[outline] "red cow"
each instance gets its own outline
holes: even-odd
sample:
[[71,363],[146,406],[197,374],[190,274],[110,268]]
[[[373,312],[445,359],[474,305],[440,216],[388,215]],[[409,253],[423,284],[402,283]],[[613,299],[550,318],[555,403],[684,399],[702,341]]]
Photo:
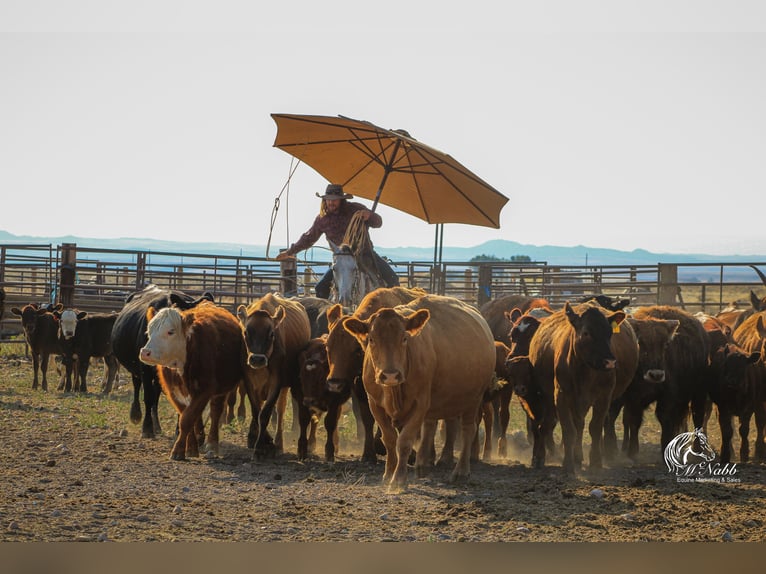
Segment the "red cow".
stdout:
[[[311,414],[303,403],[298,370],[298,354],[307,344],[310,338],[311,329],[307,313],[302,305],[270,292],[248,306],[240,305],[237,312],[247,350],[247,363],[250,368],[257,371],[265,388],[266,399],[259,414],[257,427],[251,426],[247,444],[254,448],[254,458],[273,456],[282,449],[282,425],[279,419],[275,443],[267,429],[275,405],[285,390],[289,388],[297,404],[300,429],[298,444],[298,457],[303,460],[308,454],[308,444],[307,431],[311,421]],[[278,419],[283,411],[278,410]]]
[[63,307],[62,305],[41,307],[33,303],[20,308],[16,307],[11,308],[12,313],[20,317],[25,338],[32,354],[33,366],[33,389],[38,388],[38,371],[41,371],[42,383],[42,391],[48,391],[47,372],[50,354],[61,354],[61,346],[58,339],[58,321],[51,311],[60,311]]
[[[750,363],[746,369],[744,381],[738,385],[729,383],[726,394],[721,397],[724,401],[724,417],[720,420],[722,436],[726,428],[725,440],[731,436],[731,415],[737,415],[740,423],[739,433],[741,438],[740,461],[747,461],[749,457],[749,426],[752,415],[755,415],[756,434],[755,443],[755,459],[762,461],[766,458],[766,444],[764,444],[764,435],[766,428],[766,312],[760,312],[747,318],[733,333],[733,338],[743,353],[747,354],[748,360],[752,360],[757,352],[760,359]],[[730,450],[725,441],[721,456],[723,461],[724,449]],[[721,405],[719,405],[719,417],[721,417]]]
[[249,375],[246,365],[246,354],[239,324],[230,312],[210,302],[204,302],[191,309],[183,310],[170,306],[157,311],[151,306],[147,312],[147,342],[140,351],[139,358],[145,364],[158,367],[159,381],[166,396],[179,414],[178,435],[171,452],[171,460],[184,460],[186,456],[199,456],[197,435],[202,431],[201,415],[206,405],[210,403],[210,430],[207,443],[207,449],[218,456],[219,444],[218,429],[227,394],[237,388],[241,381]]
[[407,461],[416,438],[421,434],[415,465],[418,475],[422,475],[426,469],[428,448],[433,442],[438,420],[457,418],[461,420],[463,438],[461,452],[452,475],[453,480],[469,476],[471,449],[476,430],[476,420],[485,394],[491,387],[495,365],[494,341],[486,321],[470,306],[454,298],[429,295],[394,309],[383,308],[364,321],[353,316],[343,319],[343,327],[356,337],[365,349],[363,380],[375,419],[381,429],[387,454],[384,482],[394,491],[405,488],[407,476]]

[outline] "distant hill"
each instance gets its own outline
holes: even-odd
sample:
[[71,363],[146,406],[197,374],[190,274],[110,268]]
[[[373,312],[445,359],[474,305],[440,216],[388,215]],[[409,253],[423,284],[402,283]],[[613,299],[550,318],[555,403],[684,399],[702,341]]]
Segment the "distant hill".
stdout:
[[[465,262],[482,254],[509,259],[515,255],[527,255],[535,262],[545,262],[550,265],[574,266],[631,265],[655,265],[659,263],[741,263],[745,264],[756,263],[766,271],[766,255],[755,256],[655,253],[640,249],[629,251],[581,246],[570,247],[529,245],[507,240],[493,240],[471,247],[443,247],[443,261]],[[0,230],[0,244],[50,244],[73,243],[85,247],[109,249],[138,250],[153,252],[174,252],[261,257],[266,256],[266,245],[260,245],[211,242],[184,242],[138,238],[92,238],[72,236],[47,237],[37,236],[19,236]],[[390,248],[375,246],[378,252],[394,261],[408,261],[431,262],[434,257],[434,247],[402,247]],[[330,259],[329,250],[316,248],[308,255],[312,260],[325,261]],[[743,273],[747,280],[758,280],[752,270],[743,267]],[[273,258],[278,252],[280,246],[271,245],[270,253]],[[699,280],[706,280],[709,271],[700,274]]]

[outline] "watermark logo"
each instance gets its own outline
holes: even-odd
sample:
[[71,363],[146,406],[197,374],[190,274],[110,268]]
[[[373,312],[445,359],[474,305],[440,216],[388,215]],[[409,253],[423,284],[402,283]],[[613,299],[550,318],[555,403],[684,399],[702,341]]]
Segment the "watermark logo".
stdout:
[[723,464],[714,462],[716,455],[701,428],[693,431],[680,434],[670,441],[664,452],[664,459],[669,473],[673,474],[678,482],[716,482],[720,483],[741,482],[736,475],[737,471],[736,464],[729,463]]

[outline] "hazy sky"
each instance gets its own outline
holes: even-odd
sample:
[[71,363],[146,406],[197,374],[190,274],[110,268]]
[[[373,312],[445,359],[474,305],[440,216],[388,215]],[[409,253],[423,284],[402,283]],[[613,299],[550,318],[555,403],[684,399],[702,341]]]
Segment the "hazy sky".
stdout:
[[[766,254],[763,199],[766,187],[766,7],[762,2],[661,1],[623,2],[410,1],[142,2],[0,0],[0,228],[15,234],[125,237],[266,244],[274,201],[287,181],[292,156],[272,146],[276,131],[270,112],[351,116],[391,129],[403,128],[419,140],[448,153],[511,199],[502,212],[500,230],[466,225],[445,225],[445,245],[470,246],[498,238],[539,245],[578,245],[671,252]],[[306,165],[300,165],[275,221],[273,246],[293,241],[310,225],[319,208],[315,194],[328,183]],[[386,247],[434,245],[434,227],[381,204],[384,227],[371,233],[375,244]]]

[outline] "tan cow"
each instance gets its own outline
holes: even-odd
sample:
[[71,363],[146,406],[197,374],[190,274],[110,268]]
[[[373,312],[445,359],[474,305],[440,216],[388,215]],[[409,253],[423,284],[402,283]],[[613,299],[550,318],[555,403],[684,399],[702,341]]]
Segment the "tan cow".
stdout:
[[428,295],[402,306],[381,309],[365,321],[351,316],[343,320],[343,327],[355,336],[365,349],[363,381],[373,415],[382,432],[387,458],[383,481],[392,492],[406,487],[408,458],[418,434],[422,431],[415,464],[418,475],[422,475],[426,467],[428,448],[433,442],[438,419],[460,418],[463,438],[459,459],[451,476],[453,480],[469,476],[472,440],[476,432],[476,420],[485,394],[491,386],[495,367],[495,349],[492,334],[486,322],[475,309],[454,298]]

